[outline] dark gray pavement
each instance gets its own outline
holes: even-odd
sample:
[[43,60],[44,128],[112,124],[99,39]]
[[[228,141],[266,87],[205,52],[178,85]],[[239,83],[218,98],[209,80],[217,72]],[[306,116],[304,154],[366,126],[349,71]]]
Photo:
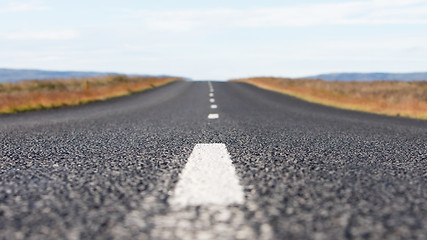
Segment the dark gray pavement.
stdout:
[[[84,106],[0,116],[0,239],[261,239],[427,239],[427,121],[388,117],[335,109],[305,102],[240,83],[213,82],[218,110],[210,110],[208,84],[204,82],[172,83],[157,89],[126,97],[90,104]],[[223,208],[216,206],[190,207],[177,211],[170,208],[168,200],[196,143],[225,143],[245,192],[245,204]],[[207,120],[209,112],[219,113],[219,119]]]

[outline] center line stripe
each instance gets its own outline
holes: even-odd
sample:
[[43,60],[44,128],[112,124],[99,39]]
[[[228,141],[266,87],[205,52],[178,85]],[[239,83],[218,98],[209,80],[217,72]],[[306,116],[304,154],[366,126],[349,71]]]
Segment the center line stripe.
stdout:
[[218,106],[215,104],[213,104],[209,107],[211,107],[211,109],[217,109]]
[[209,80],[208,84],[209,86],[210,92],[214,92],[214,90],[211,82]]
[[240,184],[233,165],[225,145],[221,143],[215,143],[213,144],[197,144],[194,148],[190,156],[186,165],[181,174],[173,195],[169,200],[169,204],[173,207],[178,208],[184,208],[188,206],[194,206],[207,205],[211,204],[225,206],[233,204],[244,204],[244,195],[242,186]]
[[211,103],[214,103],[215,101],[214,97],[213,99],[212,97],[210,100]]
[[218,119],[219,118],[219,114],[209,114],[208,117],[208,119]]

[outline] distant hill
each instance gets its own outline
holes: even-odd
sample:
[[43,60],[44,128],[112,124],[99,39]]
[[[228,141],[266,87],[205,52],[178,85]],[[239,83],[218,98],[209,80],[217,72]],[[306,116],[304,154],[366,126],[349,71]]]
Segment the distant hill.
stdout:
[[0,82],[15,82],[25,80],[36,80],[62,78],[73,78],[88,77],[92,77],[110,75],[118,75],[118,73],[108,72],[91,72],[69,71],[54,71],[32,70],[10,69],[0,68]]
[[366,81],[383,80],[406,81],[427,81],[427,72],[419,72],[415,73],[340,73],[324,74],[312,76],[306,78],[318,79],[322,79],[328,81]]

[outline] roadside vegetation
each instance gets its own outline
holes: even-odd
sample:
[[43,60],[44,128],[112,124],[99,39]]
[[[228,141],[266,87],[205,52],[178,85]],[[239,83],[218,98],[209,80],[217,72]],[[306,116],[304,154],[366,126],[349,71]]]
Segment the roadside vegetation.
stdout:
[[45,109],[57,107],[77,105],[95,101],[104,100],[110,98],[127,95],[163,85],[175,81],[184,81],[180,78],[164,77],[131,77],[123,75],[113,75],[109,76],[87,78],[65,79],[41,80],[24,81],[13,83],[0,83],[0,113],[11,113],[32,110]]
[[293,96],[307,101],[326,105],[341,108],[395,116],[399,116],[422,119],[427,119],[427,81],[402,82],[392,81],[350,82],[330,81],[307,79],[296,79],[280,78],[260,77],[258,78],[252,78],[229,80],[232,81],[245,82],[261,88],[278,92]]

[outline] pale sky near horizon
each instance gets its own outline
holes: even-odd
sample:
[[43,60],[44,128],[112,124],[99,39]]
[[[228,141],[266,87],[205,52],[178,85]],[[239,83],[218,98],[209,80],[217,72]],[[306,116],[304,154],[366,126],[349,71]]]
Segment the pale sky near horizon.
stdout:
[[0,0],[0,68],[93,71],[108,71],[132,74],[164,74],[184,76],[196,79],[208,79],[223,80],[240,77],[265,76],[299,77],[323,73],[340,72],[408,72],[427,71],[427,0],[327,0],[323,1],[305,0],[300,1],[280,0],[221,0],[217,1],[161,0],[156,1],[132,0],[125,1],[99,0],[75,0],[71,1],[53,0]]

